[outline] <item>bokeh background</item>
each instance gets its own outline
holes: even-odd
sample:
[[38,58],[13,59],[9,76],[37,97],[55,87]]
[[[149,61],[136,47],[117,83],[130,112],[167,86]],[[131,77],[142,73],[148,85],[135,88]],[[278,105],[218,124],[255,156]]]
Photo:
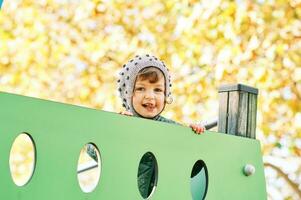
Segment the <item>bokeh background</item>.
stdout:
[[172,74],[174,102],[167,107],[163,115],[184,124],[213,119],[218,115],[218,87],[224,84],[241,83],[259,88],[257,122],[257,139],[261,141],[268,195],[269,200],[292,199],[301,199],[301,40],[301,0],[197,0],[141,0],[137,1],[123,0],[5,0],[0,13],[0,91],[13,93],[99,109],[119,113],[122,109],[116,87],[116,82],[121,66],[137,54],[149,53],[157,56],[165,62]]

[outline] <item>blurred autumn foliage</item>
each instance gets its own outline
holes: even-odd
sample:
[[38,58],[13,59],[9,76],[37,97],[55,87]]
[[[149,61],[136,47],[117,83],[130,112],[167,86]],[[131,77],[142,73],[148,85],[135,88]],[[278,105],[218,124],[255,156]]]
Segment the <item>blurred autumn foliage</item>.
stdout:
[[[0,13],[0,90],[3,91],[117,112],[122,110],[115,83],[121,66],[136,54],[150,53],[162,58],[172,73],[174,103],[167,107],[165,116],[183,123],[208,119],[217,115],[218,99],[217,88],[223,84],[234,83],[243,83],[259,89],[257,124],[257,137],[261,142],[265,162],[273,163],[273,158],[284,164],[289,159],[298,159],[301,155],[301,4],[301,0],[239,0],[233,1],[219,0],[203,1],[189,0],[178,1],[172,0],[147,0],[135,1],[112,0],[5,0]],[[301,169],[299,161],[292,161],[295,169],[286,172],[287,165],[277,165],[278,169],[286,175],[293,186],[293,193],[300,195]],[[283,180],[280,173],[272,174],[267,176],[269,198],[276,199],[277,190],[281,190]],[[288,192],[280,192],[283,198],[290,199],[301,198]],[[269,184],[276,184],[272,188]]]

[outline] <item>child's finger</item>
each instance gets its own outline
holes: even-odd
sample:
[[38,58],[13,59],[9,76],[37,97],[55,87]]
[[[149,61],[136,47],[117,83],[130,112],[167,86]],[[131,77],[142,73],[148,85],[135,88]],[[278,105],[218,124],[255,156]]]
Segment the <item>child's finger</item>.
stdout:
[[204,130],[204,127],[200,127],[200,131],[199,129],[200,134],[204,132],[205,128]]
[[196,129],[197,134],[202,134],[204,132],[205,128],[201,126],[197,126],[197,131]]
[[193,129],[196,134],[199,134],[199,130],[198,127],[194,127],[194,129]]
[[129,116],[133,116],[134,115],[130,112],[126,111],[123,111],[119,113],[125,115]]
[[204,131],[203,127],[199,127],[199,132],[201,135],[202,131],[203,133]]
[[205,131],[205,127],[195,124],[190,124],[189,127],[191,127],[193,131],[197,134],[201,134]]

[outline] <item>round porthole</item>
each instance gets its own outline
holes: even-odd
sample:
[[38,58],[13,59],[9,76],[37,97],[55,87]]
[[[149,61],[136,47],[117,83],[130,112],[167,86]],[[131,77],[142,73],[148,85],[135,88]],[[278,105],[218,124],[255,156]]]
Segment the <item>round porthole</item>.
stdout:
[[77,167],[77,176],[80,187],[83,192],[88,193],[93,191],[96,187],[99,181],[100,176],[101,172],[101,159],[100,154],[98,149],[95,144],[89,143],[88,143],[81,149]]
[[146,152],[142,157],[139,164],[137,177],[138,187],[140,194],[143,198],[144,199],[149,199],[153,194],[156,188],[158,179],[158,168],[157,161],[155,157],[151,152]]
[[14,182],[17,186],[23,186],[27,183],[28,183],[32,176],[34,171],[35,166],[36,154],[35,146],[33,140],[29,134],[25,133],[22,133],[16,137],[12,145],[10,152],[9,160],[9,164],[11,176]]
[[195,200],[204,200],[206,196],[208,185],[208,171],[206,165],[202,160],[198,160],[194,165],[191,174],[191,189],[192,199]]

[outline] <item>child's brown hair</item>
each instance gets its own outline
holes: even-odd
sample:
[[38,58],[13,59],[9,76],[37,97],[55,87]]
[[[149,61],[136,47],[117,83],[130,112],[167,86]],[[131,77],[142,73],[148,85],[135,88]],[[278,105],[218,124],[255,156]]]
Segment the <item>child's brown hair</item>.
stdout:
[[162,72],[162,71],[155,67],[149,67],[142,69],[137,75],[137,79],[135,80],[140,80],[144,81],[145,80],[149,80],[150,83],[155,83],[159,81],[162,77],[164,77],[163,73]]

